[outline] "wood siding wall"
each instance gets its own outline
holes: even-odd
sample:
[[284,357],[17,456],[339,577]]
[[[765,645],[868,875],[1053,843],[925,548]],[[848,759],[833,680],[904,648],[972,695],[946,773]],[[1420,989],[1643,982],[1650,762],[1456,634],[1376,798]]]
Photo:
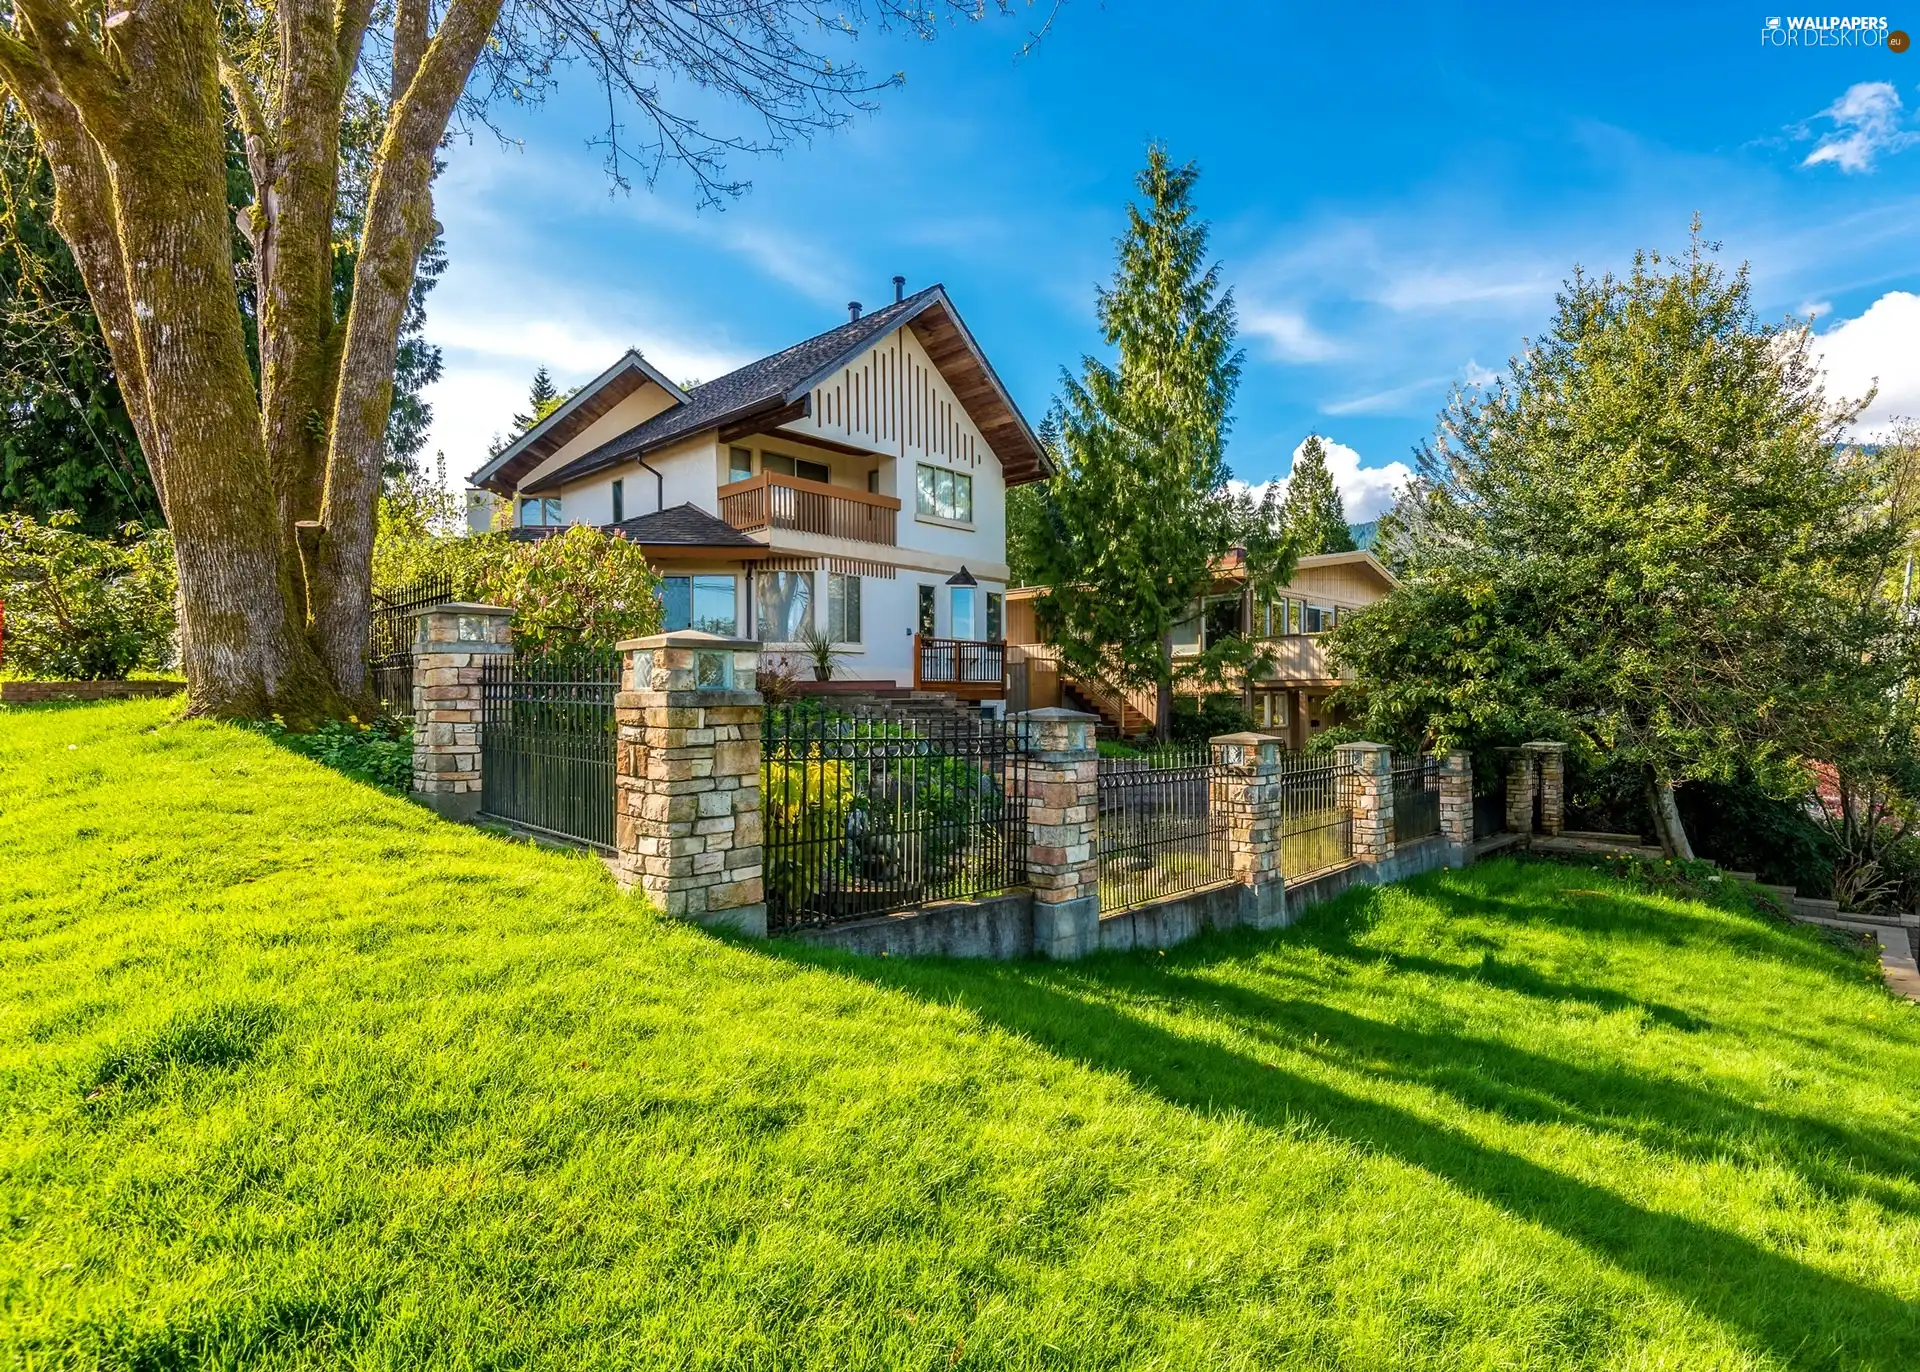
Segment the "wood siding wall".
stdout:
[[[859,358],[813,388],[811,416],[784,426],[795,433],[813,432],[834,441],[870,447],[905,459],[964,469],[977,468],[992,455],[991,449],[911,329],[897,329]],[[902,472],[903,489],[910,489],[911,473]]]

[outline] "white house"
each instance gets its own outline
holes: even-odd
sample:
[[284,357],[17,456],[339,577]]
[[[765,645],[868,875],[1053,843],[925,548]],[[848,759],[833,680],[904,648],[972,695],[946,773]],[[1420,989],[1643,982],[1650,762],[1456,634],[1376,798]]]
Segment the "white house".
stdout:
[[[847,677],[896,687],[920,685],[983,701],[1002,696],[1006,580],[1005,490],[1049,474],[1047,456],[939,284],[908,296],[896,277],[894,303],[841,325],[712,381],[683,390],[632,350],[472,475],[473,486],[511,504],[516,527],[527,538],[573,523],[592,523],[638,541],[666,579],[666,628],[692,627],[763,640],[769,651],[798,654],[797,637],[810,622],[842,646]],[[492,501],[476,495],[469,508],[485,510]]]

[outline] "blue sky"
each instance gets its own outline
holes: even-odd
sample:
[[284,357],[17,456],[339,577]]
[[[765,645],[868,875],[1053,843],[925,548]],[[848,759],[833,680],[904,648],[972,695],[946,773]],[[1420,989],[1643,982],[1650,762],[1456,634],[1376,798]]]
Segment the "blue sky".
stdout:
[[[1877,376],[1882,390],[1866,427],[1920,412],[1920,52],[1764,44],[1763,26],[1788,0],[1739,5],[1314,7],[1072,0],[1035,51],[1017,54],[1046,7],[943,30],[931,44],[869,31],[847,53],[873,71],[905,70],[908,82],[835,134],[733,167],[753,188],[723,211],[697,210],[691,181],[670,169],[654,188],[612,193],[596,148],[606,106],[582,70],[546,106],[511,117],[507,148],[484,133],[451,148],[437,198],[452,264],[429,304],[427,335],[446,350],[433,437],[456,481],[481,463],[489,437],[507,429],[536,363],[577,384],[633,344],[677,378],[706,378],[844,320],[846,302],[890,299],[890,277],[943,282],[1030,420],[1039,422],[1063,367],[1100,345],[1091,310],[1148,140],[1202,166],[1198,198],[1240,307],[1247,360],[1229,453],[1236,476],[1253,483],[1283,477],[1308,431],[1329,437],[1354,519],[1375,514],[1453,384],[1486,377],[1548,319],[1556,286],[1576,262],[1594,271],[1625,266],[1636,246],[1680,247],[1694,211],[1731,259],[1752,262],[1756,302],[1766,315],[1813,314],[1834,390],[1857,395]],[[1887,18],[1920,34],[1920,0]]]

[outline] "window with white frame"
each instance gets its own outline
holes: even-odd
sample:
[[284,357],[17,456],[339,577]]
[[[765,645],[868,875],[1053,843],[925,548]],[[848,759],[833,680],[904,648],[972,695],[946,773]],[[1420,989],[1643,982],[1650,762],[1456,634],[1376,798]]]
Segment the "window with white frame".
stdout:
[[858,643],[862,641],[861,622],[861,579],[858,575],[828,574],[828,637],[835,642]]
[[970,524],[973,520],[973,500],[972,479],[970,475],[922,464],[917,467],[916,496],[916,512],[922,516]]
[[950,613],[950,638],[969,640],[975,639],[977,588],[969,586],[951,586]]
[[759,637],[763,642],[776,643],[796,642],[805,628],[812,623],[812,574],[804,571],[774,571],[759,573],[756,584]]

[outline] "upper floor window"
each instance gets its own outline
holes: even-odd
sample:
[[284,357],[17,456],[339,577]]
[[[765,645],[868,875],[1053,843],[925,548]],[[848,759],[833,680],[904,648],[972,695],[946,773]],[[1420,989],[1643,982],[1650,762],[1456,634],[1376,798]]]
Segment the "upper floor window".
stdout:
[[1314,605],[1310,603],[1304,605],[1303,624],[1303,633],[1316,634],[1332,629],[1336,621],[1336,612],[1334,608]]
[[922,516],[970,524],[973,520],[973,492],[971,475],[920,464],[917,468],[917,513]]
[[729,449],[729,462],[728,473],[730,482],[744,481],[752,476],[752,450],[746,447],[732,446]]
[[525,498],[520,501],[520,527],[541,527],[558,526],[561,522],[561,499],[554,498]]
[[620,523],[625,519],[624,503],[624,479],[615,479],[611,484],[611,495],[612,523]]
[[830,469],[826,464],[776,453],[763,451],[761,455],[761,470],[821,484],[830,484]]

